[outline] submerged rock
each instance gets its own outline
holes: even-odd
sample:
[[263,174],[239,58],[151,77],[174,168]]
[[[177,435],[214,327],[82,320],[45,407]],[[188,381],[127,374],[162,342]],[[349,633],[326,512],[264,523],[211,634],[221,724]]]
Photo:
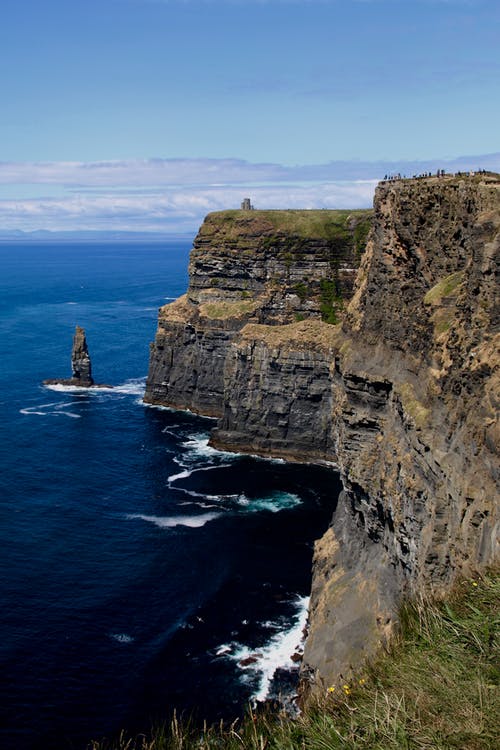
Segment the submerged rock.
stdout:
[[85,388],[95,387],[96,388],[111,388],[112,386],[100,384],[95,384],[91,372],[91,361],[86,340],[85,331],[83,328],[77,325],[73,339],[73,343],[71,359],[72,373],[72,377],[63,379],[48,379],[43,381],[43,385],[56,385],[73,386]]

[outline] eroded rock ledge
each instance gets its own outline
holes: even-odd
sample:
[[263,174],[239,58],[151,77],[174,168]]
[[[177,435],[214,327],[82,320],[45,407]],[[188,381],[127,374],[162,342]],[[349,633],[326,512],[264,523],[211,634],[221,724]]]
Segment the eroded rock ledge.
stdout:
[[[190,266],[191,283],[187,298],[162,309],[149,378],[150,398],[160,399],[173,387],[184,395],[166,402],[221,417],[212,438],[214,445],[301,460],[333,462],[341,473],[344,491],[332,524],[315,549],[309,633],[304,654],[303,675],[321,688],[348,675],[391,634],[402,597],[447,588],[458,574],[493,562],[498,554],[499,322],[500,176],[488,174],[471,177],[447,177],[381,183],[376,191],[373,224],[357,276],[353,297],[340,324],[334,326],[321,320],[319,297],[301,308],[298,321],[289,283],[278,283],[293,266],[294,284],[299,284],[299,264],[280,266],[272,253],[262,258],[249,250],[248,274],[253,267],[274,279],[270,287],[255,280],[250,299],[234,298],[244,276],[234,267],[234,255],[219,254],[216,246],[197,241]],[[244,304],[256,307],[236,308],[205,323],[204,304]],[[212,302],[215,267],[222,298]],[[225,230],[230,237],[235,216],[228,216]],[[306,275],[315,278],[312,257]],[[214,356],[221,359],[218,369],[213,366]],[[166,386],[156,386],[163,376]]]

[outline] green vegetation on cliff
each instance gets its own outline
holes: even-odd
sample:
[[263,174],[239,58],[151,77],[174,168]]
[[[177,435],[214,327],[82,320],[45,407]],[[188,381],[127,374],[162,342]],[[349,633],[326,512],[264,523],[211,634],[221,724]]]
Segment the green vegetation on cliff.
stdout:
[[440,281],[425,294],[424,301],[425,304],[438,304],[445,298],[453,296],[456,296],[465,276],[464,271],[460,271],[453,273]]
[[333,241],[341,237],[347,237],[351,235],[350,226],[356,226],[356,241],[360,244],[365,243],[373,213],[372,209],[340,210],[320,209],[300,210],[255,210],[251,211],[231,210],[211,213],[206,218],[211,223],[227,223],[233,232],[252,224],[261,228],[267,223],[269,232],[275,231],[283,234],[306,239],[324,239]]
[[181,723],[175,716],[169,726],[157,731],[151,738],[121,739],[115,743],[92,743],[92,750],[334,750],[487,750],[496,750],[500,743],[499,637],[500,586],[498,572],[488,572],[481,577],[461,581],[443,602],[419,601],[406,605],[401,612],[401,634],[391,649],[352,682],[326,687],[323,699],[311,705],[295,720],[274,711],[253,713],[228,725],[200,728]]

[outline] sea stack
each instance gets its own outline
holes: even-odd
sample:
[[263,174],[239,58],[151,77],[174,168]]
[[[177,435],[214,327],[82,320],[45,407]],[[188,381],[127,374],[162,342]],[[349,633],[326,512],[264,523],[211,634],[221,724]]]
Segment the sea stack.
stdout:
[[91,362],[86,341],[85,330],[81,327],[77,325],[74,334],[71,360],[72,368],[72,379],[75,385],[79,385],[83,387],[91,387],[94,383],[91,373]]
[[95,384],[91,372],[91,361],[86,340],[85,330],[81,327],[77,325],[74,333],[71,359],[72,373],[72,377],[64,379],[50,379],[42,381],[44,385],[54,385],[73,386],[85,388],[95,387],[96,388],[111,388],[112,386]]

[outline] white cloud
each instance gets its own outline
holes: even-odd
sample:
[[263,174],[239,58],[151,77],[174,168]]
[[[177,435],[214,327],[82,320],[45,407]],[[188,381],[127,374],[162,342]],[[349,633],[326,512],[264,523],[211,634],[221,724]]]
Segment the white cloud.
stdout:
[[249,196],[257,208],[358,208],[370,206],[377,181],[387,173],[398,172],[409,175],[444,168],[449,171],[483,168],[500,170],[500,153],[452,159],[406,162],[388,162],[337,161],[318,165],[285,166],[278,164],[256,164],[237,159],[157,159],[99,162],[0,162],[0,189],[4,198],[0,200],[0,230],[99,230],[185,232],[194,233],[206,214],[211,211],[239,207],[242,198]]
[[33,184],[62,185],[68,188],[133,187],[191,186],[304,181],[378,179],[388,172],[403,172],[410,174],[445,167],[448,171],[481,167],[500,170],[500,153],[473,156],[466,156],[453,159],[436,159],[408,161],[381,161],[338,160],[323,164],[289,166],[271,163],[253,163],[238,159],[167,159],[161,158],[137,160],[86,162],[0,162],[0,184],[7,185]]
[[250,195],[257,208],[355,208],[371,205],[376,180],[347,183],[328,183],[319,185],[245,186],[208,187],[191,189],[170,189],[163,192],[143,193],[109,193],[93,195],[78,194],[60,198],[44,198],[0,201],[0,227],[9,230],[18,229],[26,231],[45,229],[54,231],[83,230],[155,231],[176,232],[195,232],[207,212],[232,208],[238,208],[243,198]]

